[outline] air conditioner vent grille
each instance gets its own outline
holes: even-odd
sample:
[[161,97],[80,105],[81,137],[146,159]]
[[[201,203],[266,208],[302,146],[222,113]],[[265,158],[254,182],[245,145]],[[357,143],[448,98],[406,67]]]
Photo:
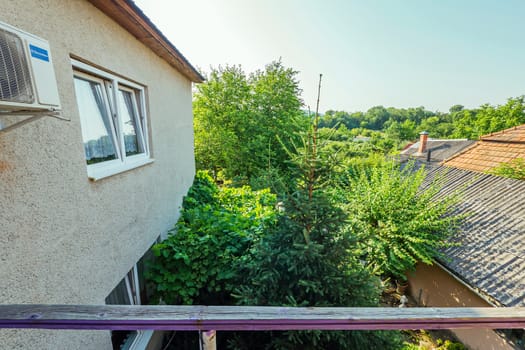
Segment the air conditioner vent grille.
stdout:
[[34,103],[34,97],[31,82],[31,78],[26,57],[24,53],[23,41],[16,35],[0,28],[0,100],[19,103]]

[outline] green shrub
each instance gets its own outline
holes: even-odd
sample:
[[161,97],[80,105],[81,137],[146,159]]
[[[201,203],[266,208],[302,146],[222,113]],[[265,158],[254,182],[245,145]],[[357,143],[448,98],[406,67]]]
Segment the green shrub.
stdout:
[[390,274],[402,279],[407,271],[413,269],[418,261],[431,264],[434,258],[440,256],[439,249],[448,245],[447,239],[457,226],[460,218],[452,214],[453,205],[457,202],[458,196],[435,197],[441,188],[435,184],[422,188],[426,174],[423,168],[416,171],[410,163],[402,169],[391,160],[375,167],[353,167],[345,180],[341,182],[339,195],[345,202],[344,208],[348,214],[350,229],[357,240],[358,248],[356,252],[368,265],[371,271],[380,274]]
[[451,340],[445,340],[444,344],[438,348],[440,349],[438,350],[467,350],[467,349],[462,343],[450,341]]
[[525,159],[521,158],[517,158],[508,163],[503,163],[488,172],[491,174],[511,178],[521,180],[525,180]]
[[156,295],[168,304],[229,304],[231,291],[237,285],[239,268],[248,258],[252,246],[276,220],[275,204],[276,199],[268,190],[252,191],[247,187],[239,188],[218,188],[206,173],[198,172],[193,185],[183,202],[183,207],[180,218],[174,229],[170,231],[167,239],[153,246],[152,250],[156,258],[149,268],[149,278],[156,286]]
[[404,342],[402,347],[401,350],[421,350],[421,347],[418,345],[406,342]]

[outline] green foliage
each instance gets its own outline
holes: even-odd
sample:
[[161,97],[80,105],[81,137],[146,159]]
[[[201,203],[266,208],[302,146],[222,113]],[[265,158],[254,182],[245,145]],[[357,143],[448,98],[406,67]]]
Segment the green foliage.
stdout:
[[[345,166],[344,171],[339,175],[335,186],[340,188],[343,183],[345,187],[349,187],[349,183],[348,179],[351,178],[356,179],[366,174],[367,178],[372,175],[368,174],[375,170],[373,169],[384,167],[385,165],[385,156],[381,154],[372,153],[367,156],[357,157],[351,158],[345,161]],[[335,192],[338,196],[339,203],[346,203],[346,190],[342,191],[339,190]]]
[[[435,342],[437,343],[437,347],[432,347],[432,349],[439,350],[467,350],[467,349],[462,343],[450,341],[451,340],[446,340],[444,341],[440,339],[439,339]],[[430,347],[425,346],[421,346],[414,344],[406,342],[404,342],[401,350],[425,350],[429,348]]]
[[435,338],[436,333],[423,330],[417,331],[404,331],[405,336],[409,338],[409,341],[405,341],[401,350],[431,350],[429,349],[438,350],[468,350],[465,346],[459,342],[448,339]]
[[503,163],[488,172],[491,174],[521,180],[525,180],[525,159],[521,158],[517,158],[508,163]]
[[[302,141],[293,149],[288,149],[292,162],[290,169],[292,179],[288,182],[289,188],[283,193],[284,211],[273,228],[254,245],[252,258],[245,266],[244,272],[245,280],[235,292],[240,305],[315,306],[377,306],[380,292],[379,280],[368,272],[351,252],[354,248],[354,241],[345,229],[345,213],[334,204],[328,185],[333,168],[332,159],[318,146],[322,143],[315,122]],[[260,332],[237,335],[230,343],[230,347],[241,349],[366,349],[391,348],[400,344],[399,332],[366,332],[288,331],[284,332]]]
[[267,190],[252,191],[248,188],[218,188],[206,173],[198,172],[193,185],[184,201],[180,219],[174,229],[170,231],[167,239],[153,247],[155,261],[150,267],[150,278],[156,285],[158,297],[168,304],[226,304],[231,303],[230,294],[239,279],[239,267],[243,265],[253,244],[258,241],[265,231],[275,223],[276,217],[275,207],[276,197]]
[[427,111],[422,107],[403,109],[391,108],[393,107],[386,108],[382,106],[375,106],[364,112],[360,112],[350,113],[342,111],[334,111],[330,110],[326,112],[321,119],[319,125],[322,128],[337,128],[344,126],[349,130],[358,128],[376,131],[386,131],[390,129],[389,133],[406,140],[412,139],[416,131],[414,127],[418,125],[427,118],[437,114],[433,112]]
[[241,161],[242,155],[236,151],[241,141],[239,136],[244,128],[249,111],[248,104],[250,89],[246,75],[239,66],[228,66],[224,68],[220,67],[211,72],[206,82],[198,85],[193,104],[194,115],[195,149],[197,168],[211,170],[215,177],[221,169],[231,169],[237,162]]
[[446,340],[436,349],[439,350],[467,350],[467,349],[463,344],[458,342],[454,342],[450,340]]
[[473,128],[471,138],[476,138],[483,135],[505,129],[525,123],[525,105],[524,96],[514,98],[509,98],[505,105],[497,106],[496,107],[486,104],[481,106],[478,111],[476,117],[476,121]]
[[402,122],[395,121],[391,122],[386,131],[387,134],[391,139],[404,141],[411,140],[417,138],[416,127],[416,123],[413,121],[408,119]]
[[354,142],[330,141],[323,146],[322,151],[329,156],[334,162],[332,168],[338,172],[344,171],[348,165],[357,162],[376,156],[382,159],[384,158],[384,153],[380,148],[369,142]]
[[207,204],[217,206],[219,205],[219,201],[217,200],[217,196],[220,192],[218,188],[213,180],[209,175],[209,174],[203,171],[198,171],[195,177],[192,185],[188,191],[187,195],[183,199],[183,205],[182,203],[183,210],[181,213],[183,218],[186,212],[197,207]]
[[297,134],[305,129],[307,121],[301,109],[300,89],[296,71],[285,67],[278,60],[266,66],[264,70],[260,70],[248,76],[237,66],[229,66],[213,69],[206,82],[198,86],[194,101],[195,152],[198,169],[211,170],[216,178],[221,171],[224,177],[244,184],[254,177],[272,167],[280,169],[286,169],[287,156],[280,144],[279,138],[287,144],[297,138]]
[[410,343],[406,342],[404,342],[401,350],[422,350],[421,347],[415,344]]
[[365,130],[377,132],[381,131],[385,134],[378,138],[375,144],[386,150],[403,146],[408,140],[416,140],[420,131],[429,131],[432,138],[461,138],[476,139],[483,135],[520,125],[525,123],[525,96],[509,98],[505,104],[494,106],[486,104],[474,109],[466,109],[460,105],[455,105],[450,108],[448,113],[432,112],[426,110],[422,107],[405,109],[391,108],[380,106],[371,107],[368,111],[350,113],[342,111],[327,111],[320,121],[320,126],[330,128],[344,128],[351,134],[357,129],[362,134],[366,134]]
[[411,164],[401,169],[395,162],[385,162],[382,166],[354,168],[341,184],[340,194],[345,200],[351,230],[357,238],[358,244],[357,254],[368,263],[370,270],[379,274],[390,274],[403,279],[405,271],[413,269],[418,260],[431,265],[434,257],[440,256],[438,249],[447,246],[446,240],[458,223],[459,218],[451,214],[452,205],[457,201],[457,196],[435,197],[439,190],[439,185],[431,185],[422,190],[422,184],[425,177],[424,169],[415,170]]

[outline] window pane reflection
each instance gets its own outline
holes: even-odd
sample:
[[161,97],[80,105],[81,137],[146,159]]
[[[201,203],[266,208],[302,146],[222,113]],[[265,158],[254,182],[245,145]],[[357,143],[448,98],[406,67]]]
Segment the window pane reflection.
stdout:
[[122,90],[119,90],[118,97],[119,109],[121,114],[123,125],[123,131],[126,156],[143,153],[144,149],[139,141],[137,128],[138,112],[136,108],[136,105],[133,100],[133,96],[131,92]]
[[118,158],[111,131],[110,118],[105,100],[103,96],[102,87],[100,83],[75,77],[75,89],[81,122],[82,128],[82,135],[86,159],[87,164],[97,163]]

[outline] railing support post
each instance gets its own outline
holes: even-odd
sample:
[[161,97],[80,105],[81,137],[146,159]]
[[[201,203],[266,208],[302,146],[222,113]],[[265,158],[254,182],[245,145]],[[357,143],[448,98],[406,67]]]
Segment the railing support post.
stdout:
[[214,330],[208,330],[210,331],[205,331],[199,332],[200,334],[200,349],[203,350],[216,350],[216,331]]

